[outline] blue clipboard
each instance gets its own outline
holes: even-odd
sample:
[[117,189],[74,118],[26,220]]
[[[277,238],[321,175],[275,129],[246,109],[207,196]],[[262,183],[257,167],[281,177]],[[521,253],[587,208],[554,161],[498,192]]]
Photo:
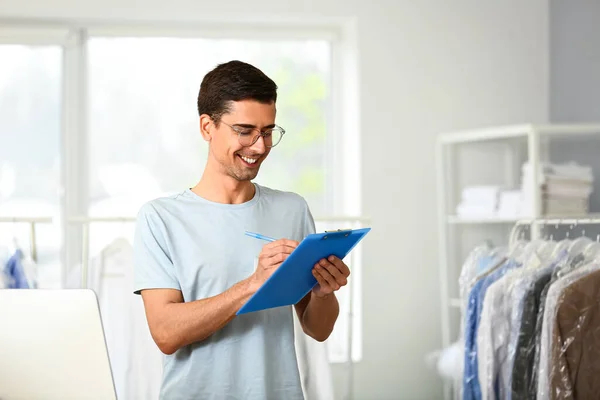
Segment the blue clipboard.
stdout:
[[238,311],[237,315],[283,306],[296,304],[318,283],[312,274],[313,266],[320,260],[333,255],[341,259],[345,258],[356,245],[357,245],[372,228],[363,228],[352,230],[342,230],[331,232],[317,233],[308,235],[279,267]]

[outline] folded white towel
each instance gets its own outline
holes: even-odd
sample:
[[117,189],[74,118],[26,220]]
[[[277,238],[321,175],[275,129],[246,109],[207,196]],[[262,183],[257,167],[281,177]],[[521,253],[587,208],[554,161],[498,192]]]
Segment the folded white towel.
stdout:
[[523,201],[523,195],[521,190],[512,190],[508,191],[503,191],[500,196],[497,214],[499,217],[510,218],[517,217],[521,215],[521,209]]
[[497,201],[500,191],[500,187],[496,186],[471,186],[469,187],[465,187],[462,191],[462,200],[466,202],[474,202],[472,203],[484,202],[488,203]]

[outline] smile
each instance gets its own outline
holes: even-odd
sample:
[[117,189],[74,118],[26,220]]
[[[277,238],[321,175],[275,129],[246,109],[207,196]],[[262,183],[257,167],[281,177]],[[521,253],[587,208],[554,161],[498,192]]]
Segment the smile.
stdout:
[[249,164],[253,164],[259,159],[257,158],[252,158],[239,155],[241,156],[239,157],[247,163]]

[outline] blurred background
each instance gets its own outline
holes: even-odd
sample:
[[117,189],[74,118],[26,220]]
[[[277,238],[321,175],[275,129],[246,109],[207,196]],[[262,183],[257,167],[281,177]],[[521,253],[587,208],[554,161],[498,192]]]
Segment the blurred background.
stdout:
[[[596,1],[418,1],[377,0],[233,1],[0,0],[0,261],[5,262],[17,247],[29,256],[28,287],[45,288],[78,286],[83,268],[117,238],[131,238],[135,215],[143,202],[193,186],[202,174],[207,149],[198,132],[196,97],[203,75],[219,63],[235,59],[253,63],[277,82],[279,89],[277,121],[288,133],[261,169],[257,183],[298,192],[307,199],[320,229],[371,226],[373,230],[350,260],[354,273],[351,287],[341,290],[342,314],[333,336],[326,343],[335,398],[378,399],[440,399],[451,394],[449,379],[460,373],[460,365],[444,351],[460,337],[461,304],[459,284],[460,269],[471,248],[486,241],[498,245],[507,244],[511,230],[519,219],[546,215],[587,216],[600,211],[600,197],[593,177],[600,172],[600,3]],[[543,192],[536,172],[559,165],[576,183],[567,198]],[[440,355],[448,356],[445,370],[440,365]]]

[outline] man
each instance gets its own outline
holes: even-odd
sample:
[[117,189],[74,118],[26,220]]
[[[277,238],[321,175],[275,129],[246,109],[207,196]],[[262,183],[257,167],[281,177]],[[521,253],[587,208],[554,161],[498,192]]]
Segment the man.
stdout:
[[[136,293],[142,296],[152,338],[165,355],[161,399],[303,399],[294,345],[293,316],[291,307],[283,307],[235,316],[237,311],[281,264],[305,236],[315,231],[314,222],[305,200],[297,194],[270,189],[252,182],[272,148],[283,138],[284,130],[275,124],[277,85],[257,68],[239,61],[232,61],[218,66],[203,78],[198,97],[200,133],[208,145],[208,157],[204,171],[196,186],[169,197],[161,198],[146,203],[139,212],[135,238],[135,255]],[[339,312],[339,306],[334,292],[346,284],[350,271],[341,260],[333,257],[319,261],[312,269],[318,285],[294,307],[304,332],[320,342],[326,340],[332,331]],[[268,244],[243,234],[247,229],[280,239]]]

